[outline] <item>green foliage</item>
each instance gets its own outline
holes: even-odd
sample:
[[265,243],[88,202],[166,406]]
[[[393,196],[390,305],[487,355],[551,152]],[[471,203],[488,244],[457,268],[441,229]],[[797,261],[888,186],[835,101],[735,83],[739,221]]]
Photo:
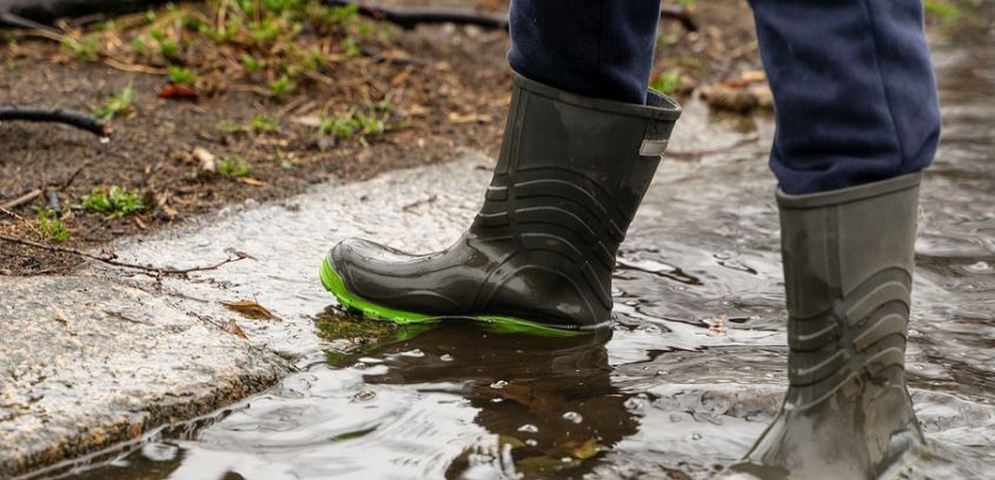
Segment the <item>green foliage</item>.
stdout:
[[944,22],[951,22],[957,20],[961,15],[961,10],[959,6],[947,0],[924,0],[924,6],[925,12],[928,17],[935,18]]
[[176,59],[180,53],[180,44],[176,39],[170,38],[165,38],[159,41],[158,52],[161,56],[167,59]]
[[82,61],[87,62],[96,60],[99,48],[99,42],[97,37],[89,35],[78,38],[69,35],[65,35],[62,40],[63,48],[69,51],[77,58]]
[[198,78],[197,73],[190,69],[177,66],[168,66],[168,77],[170,82],[178,84],[194,85]]
[[129,112],[133,108],[134,98],[134,90],[129,86],[124,88],[108,99],[105,102],[101,107],[97,108],[92,111],[93,116],[99,119],[105,120],[109,120],[120,114]]
[[82,202],[83,209],[93,212],[109,214],[109,218],[122,217],[134,213],[140,212],[146,210],[146,204],[144,196],[135,189],[131,190],[130,192],[119,186],[112,186],[108,188],[94,188],[91,194],[83,197]]
[[238,155],[236,155],[229,157],[224,157],[218,161],[218,173],[223,176],[231,178],[245,177],[251,170],[251,165]]
[[664,94],[669,95],[675,93],[680,86],[681,82],[680,70],[672,69],[659,75],[659,77],[651,82],[650,87]]
[[296,84],[290,79],[288,75],[282,75],[281,77],[269,83],[269,88],[271,96],[278,99],[282,98],[296,89]]
[[254,73],[259,71],[266,66],[266,62],[258,59],[248,54],[243,54],[241,57],[241,62],[247,73]]
[[318,128],[319,135],[332,135],[339,139],[345,139],[356,135],[364,146],[368,145],[370,139],[378,139],[386,132],[389,127],[387,120],[389,116],[389,105],[386,101],[372,108],[360,109],[353,108],[344,116],[331,116],[323,117]]
[[62,243],[68,240],[70,236],[69,232],[62,223],[58,211],[47,209],[36,208],[38,225],[38,229],[41,233],[44,240]]
[[144,55],[147,50],[147,37],[144,35],[139,35],[133,39],[131,44],[133,53],[136,55]]
[[258,133],[271,133],[279,131],[280,124],[279,119],[256,114],[250,123],[251,130]]

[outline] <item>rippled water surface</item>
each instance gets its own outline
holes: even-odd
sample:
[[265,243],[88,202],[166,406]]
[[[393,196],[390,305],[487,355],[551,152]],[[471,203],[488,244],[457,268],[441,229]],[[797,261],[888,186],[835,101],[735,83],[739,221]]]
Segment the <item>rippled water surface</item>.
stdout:
[[[152,438],[143,448],[79,478],[259,479],[388,478],[710,478],[741,457],[773,417],[785,388],[785,320],[772,179],[764,162],[773,127],[769,119],[729,120],[713,118],[692,102],[673,141],[674,154],[664,164],[623,248],[615,281],[617,325],[609,336],[561,339],[500,335],[454,323],[426,331],[400,330],[379,343],[362,346],[316,340],[310,331],[334,314],[330,297],[289,277],[297,266],[307,271],[307,282],[314,283],[315,259],[285,256],[281,268],[228,279],[234,286],[254,284],[254,293],[273,285],[259,300],[285,315],[308,318],[285,342],[309,343],[299,372],[269,391],[230,409],[205,428],[174,428]],[[919,417],[936,455],[921,462],[912,478],[991,478],[990,463],[995,456],[995,130],[995,30],[987,24],[935,42],[945,128],[941,152],[924,179],[911,338],[908,355],[909,383]],[[455,236],[473,208],[440,194],[440,215],[449,219],[442,203],[460,203],[449,229],[408,245],[439,247]],[[324,249],[336,235],[358,233],[332,228],[313,241],[302,235],[298,249]],[[372,220],[368,233],[388,241],[403,237]],[[296,226],[284,224],[278,236],[288,243]],[[718,147],[738,144],[737,148],[715,153]]]

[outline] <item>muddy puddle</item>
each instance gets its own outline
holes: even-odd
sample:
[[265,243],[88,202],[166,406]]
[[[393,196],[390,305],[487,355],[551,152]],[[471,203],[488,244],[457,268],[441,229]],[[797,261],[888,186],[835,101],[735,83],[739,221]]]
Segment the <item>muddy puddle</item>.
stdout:
[[[74,476],[89,479],[269,479],[713,478],[738,460],[772,419],[786,387],[784,317],[773,184],[765,159],[773,128],[770,118],[716,119],[692,101],[671,145],[675,154],[664,163],[624,246],[615,279],[616,327],[607,335],[565,339],[501,335],[461,324],[444,324],[429,330],[380,329],[373,343],[322,340],[313,333],[336,318],[331,298],[317,286],[317,260],[326,247],[344,236],[359,234],[418,250],[437,248],[454,239],[471,214],[487,173],[473,168],[483,160],[466,161],[426,175],[460,179],[432,182],[417,175],[349,189],[240,214],[184,239],[165,239],[136,247],[133,256],[219,255],[228,247],[250,252],[260,260],[202,276],[195,285],[167,285],[194,299],[206,289],[223,289],[267,305],[285,321],[247,329],[249,335],[270,335],[269,347],[300,357],[299,371],[268,391],[203,421],[152,435],[142,447],[104,466]],[[909,383],[918,413],[935,455],[922,460],[908,478],[990,478],[995,441],[995,126],[995,31],[987,27],[935,42],[945,125],[942,150],[924,179],[911,337],[908,355]],[[319,213],[327,203],[363,205],[376,216],[347,217]]]

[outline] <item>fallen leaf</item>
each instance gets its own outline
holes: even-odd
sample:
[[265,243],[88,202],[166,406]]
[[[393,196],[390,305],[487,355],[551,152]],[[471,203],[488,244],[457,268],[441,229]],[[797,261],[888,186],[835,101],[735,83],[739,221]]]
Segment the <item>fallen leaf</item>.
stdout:
[[235,335],[244,339],[248,339],[247,335],[242,328],[238,326],[234,319],[229,319],[227,323],[224,325],[223,330],[228,333]]
[[451,123],[458,124],[475,123],[489,123],[493,121],[493,117],[487,114],[480,114],[474,113],[464,114],[460,114],[456,112],[450,112],[446,119]]
[[192,152],[192,156],[198,160],[198,170],[202,173],[217,173],[216,157],[212,153],[201,147],[195,147]]
[[222,305],[231,310],[242,315],[247,318],[259,320],[271,320],[275,318],[273,314],[267,309],[255,301],[245,300],[244,301],[226,302],[221,302]]
[[750,70],[744,71],[741,75],[741,81],[749,83],[755,83],[766,82],[766,73],[762,70]]
[[266,186],[266,183],[260,180],[250,177],[238,177],[237,181],[253,186],[262,187]]

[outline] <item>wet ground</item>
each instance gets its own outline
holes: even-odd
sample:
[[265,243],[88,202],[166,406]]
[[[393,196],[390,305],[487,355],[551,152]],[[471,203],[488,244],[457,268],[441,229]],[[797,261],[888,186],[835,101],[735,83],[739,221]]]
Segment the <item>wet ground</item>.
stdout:
[[[196,276],[197,283],[165,282],[162,288],[184,294],[190,303],[220,290],[233,299],[253,298],[279,315],[278,322],[241,322],[250,338],[300,359],[300,370],[271,390],[208,419],[157,433],[137,451],[76,478],[169,479],[414,478],[710,478],[741,457],[772,419],[785,387],[785,327],[773,183],[764,163],[773,128],[770,119],[719,119],[692,102],[672,142],[673,155],[664,163],[623,248],[615,281],[617,323],[609,338],[550,339],[500,335],[461,325],[443,325],[428,331],[392,331],[378,344],[320,340],[313,332],[334,313],[331,297],[318,287],[316,272],[321,253],[339,238],[359,234],[421,252],[447,245],[468,221],[487,178],[488,160],[474,155],[453,164],[394,174],[363,184],[330,186],[279,204],[239,208],[206,222],[200,230],[144,241],[121,255],[167,262],[179,259],[224,257],[225,248],[247,252],[259,260]],[[910,478],[986,478],[995,449],[995,172],[994,150],[995,30],[987,28],[957,40],[935,42],[945,128],[941,152],[924,179],[908,364],[910,390],[935,456],[920,461]]]

